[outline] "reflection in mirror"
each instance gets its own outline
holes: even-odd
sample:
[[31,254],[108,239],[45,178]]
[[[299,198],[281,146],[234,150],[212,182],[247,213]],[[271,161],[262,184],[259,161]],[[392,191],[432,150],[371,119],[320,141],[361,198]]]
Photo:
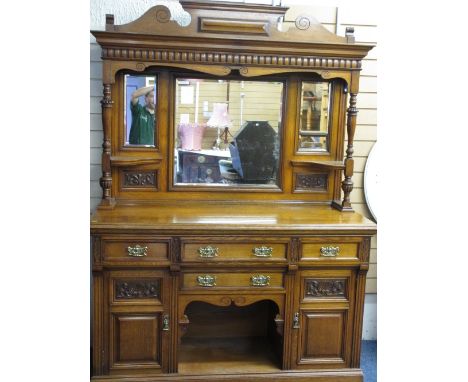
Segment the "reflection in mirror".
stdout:
[[175,134],[174,161],[174,183],[196,186],[216,185],[222,187],[257,187],[278,188],[278,168],[280,148],[280,135],[283,86],[283,82],[265,81],[251,81],[178,78],[176,84]]
[[328,151],[328,126],[329,104],[329,83],[325,82],[313,83],[315,82],[303,82],[302,87],[301,108],[299,134],[299,152]]
[[156,102],[156,76],[134,75],[125,75],[125,145],[155,146],[155,130],[156,122],[155,118]]

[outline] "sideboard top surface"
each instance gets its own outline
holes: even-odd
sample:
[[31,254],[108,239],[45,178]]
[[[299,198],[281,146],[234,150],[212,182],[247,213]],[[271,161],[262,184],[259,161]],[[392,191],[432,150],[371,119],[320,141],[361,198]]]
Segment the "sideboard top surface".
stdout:
[[147,204],[118,204],[112,209],[99,209],[93,216],[91,220],[91,230],[97,234],[100,230],[114,230],[127,229],[170,231],[184,231],[210,234],[214,232],[229,231],[233,232],[246,230],[251,231],[296,231],[305,233],[311,231],[322,233],[342,231],[347,233],[366,234],[373,235],[376,231],[376,224],[357,213],[342,213],[328,206],[287,203],[244,203],[240,204],[232,203],[207,203],[174,202]]

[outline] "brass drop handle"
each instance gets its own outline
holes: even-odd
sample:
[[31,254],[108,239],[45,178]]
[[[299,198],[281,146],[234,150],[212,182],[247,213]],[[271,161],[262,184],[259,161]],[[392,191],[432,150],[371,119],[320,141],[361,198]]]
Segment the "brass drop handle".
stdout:
[[211,287],[216,286],[216,276],[208,275],[198,275],[197,278],[198,285],[205,287]]
[[252,251],[255,257],[270,257],[272,256],[273,248],[271,247],[262,246],[260,247],[254,247]]
[[336,257],[338,254],[339,256],[339,246],[335,247],[331,246],[323,246],[325,247],[321,247],[320,252],[322,257]]
[[162,323],[162,330],[165,331],[169,331],[169,316],[168,314],[164,314],[163,316]]
[[270,281],[270,276],[260,275],[255,275],[251,276],[251,285],[254,286],[268,286]]
[[206,246],[208,247],[200,247],[198,250],[199,256],[203,258],[212,258],[218,256],[218,253],[219,249],[211,246]]
[[298,329],[300,328],[299,319],[299,314],[297,311],[294,315],[293,322],[293,329]]
[[134,247],[130,246],[127,248],[128,254],[129,256],[136,257],[140,257],[147,256],[148,247],[146,246],[143,247],[137,244]]

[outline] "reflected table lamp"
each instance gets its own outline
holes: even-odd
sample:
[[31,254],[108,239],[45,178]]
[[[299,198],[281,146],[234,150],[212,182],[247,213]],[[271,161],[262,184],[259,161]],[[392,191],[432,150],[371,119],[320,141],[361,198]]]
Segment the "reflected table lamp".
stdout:
[[207,123],[207,126],[213,128],[217,128],[217,137],[215,145],[212,149],[220,150],[221,139],[220,136],[220,129],[223,128],[230,127],[231,123],[230,117],[228,113],[227,107],[227,103],[214,103],[213,108],[213,112],[210,118]]

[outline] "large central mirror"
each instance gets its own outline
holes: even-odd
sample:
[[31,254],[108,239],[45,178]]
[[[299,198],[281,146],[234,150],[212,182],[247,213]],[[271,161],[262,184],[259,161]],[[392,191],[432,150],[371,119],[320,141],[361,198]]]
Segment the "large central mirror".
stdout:
[[174,157],[174,185],[191,185],[197,187],[209,186],[249,188],[277,188],[279,179],[279,160],[281,144],[281,125],[282,117],[283,81],[254,81],[205,79],[199,78],[176,78]]

